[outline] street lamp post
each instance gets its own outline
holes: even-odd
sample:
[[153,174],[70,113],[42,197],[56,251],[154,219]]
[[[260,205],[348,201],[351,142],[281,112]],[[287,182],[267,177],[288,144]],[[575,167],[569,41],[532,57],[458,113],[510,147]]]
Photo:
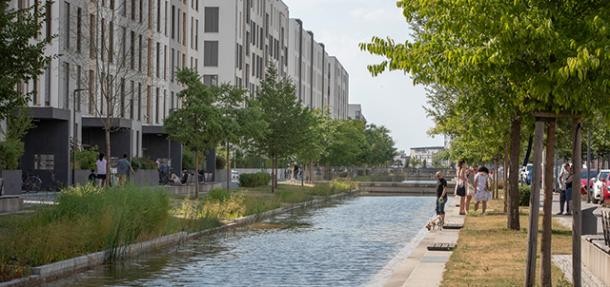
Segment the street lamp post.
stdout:
[[77,132],[75,128],[76,124],[76,98],[77,92],[80,98],[80,92],[85,90],[87,89],[75,89],[73,92],[73,97],[72,118],[72,125],[73,133],[72,140],[71,155],[72,159],[71,170],[71,177],[72,185],[74,186],[76,185],[75,176],[75,155]]

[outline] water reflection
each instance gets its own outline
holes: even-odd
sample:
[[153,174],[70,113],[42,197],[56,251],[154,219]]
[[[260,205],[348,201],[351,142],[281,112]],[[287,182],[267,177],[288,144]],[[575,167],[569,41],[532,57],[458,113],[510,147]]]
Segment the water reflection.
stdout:
[[403,247],[418,233],[433,210],[434,199],[421,197],[359,197],[328,205],[318,209],[299,210],[258,224],[208,236],[181,246],[110,267],[103,267],[47,286],[356,286],[365,284]]

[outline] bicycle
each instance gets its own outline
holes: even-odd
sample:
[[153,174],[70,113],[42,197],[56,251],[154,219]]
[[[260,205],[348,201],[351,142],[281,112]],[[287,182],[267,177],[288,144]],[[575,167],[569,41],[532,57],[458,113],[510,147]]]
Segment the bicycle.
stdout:
[[22,185],[22,193],[35,193],[41,191],[42,181],[39,176],[26,174],[25,173],[24,178]]

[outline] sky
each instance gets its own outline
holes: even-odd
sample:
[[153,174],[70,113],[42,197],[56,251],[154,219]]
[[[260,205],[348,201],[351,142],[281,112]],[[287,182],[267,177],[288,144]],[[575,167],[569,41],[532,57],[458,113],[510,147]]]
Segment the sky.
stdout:
[[426,103],[425,92],[423,86],[414,86],[410,77],[399,71],[385,73],[373,78],[366,68],[368,64],[375,64],[384,59],[369,54],[360,50],[357,44],[369,41],[372,36],[390,37],[398,41],[404,41],[410,34],[409,27],[396,4],[396,0],[283,0],[290,10],[290,17],[302,19],[305,29],[313,32],[316,41],[324,43],[329,54],[336,56],[350,74],[350,104],[362,104],[363,114],[369,123],[385,126],[389,129],[398,149],[408,151],[412,147],[443,145],[443,137],[431,138],[426,132],[433,127],[433,122],[427,118],[423,107]]

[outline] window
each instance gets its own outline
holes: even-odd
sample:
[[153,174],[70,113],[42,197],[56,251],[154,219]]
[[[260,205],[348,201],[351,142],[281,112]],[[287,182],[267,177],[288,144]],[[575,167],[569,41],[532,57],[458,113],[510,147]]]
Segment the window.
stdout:
[[209,67],[217,67],[218,65],[218,41],[204,41],[204,66]]
[[143,0],[139,0],[139,23],[142,23],[143,21]]
[[204,16],[204,32],[209,33],[218,33],[219,31],[219,7],[205,7],[204,10],[205,15]]
[[110,21],[109,24],[109,35],[108,42],[109,40],[108,49],[108,60],[111,64],[113,62],[114,54],[114,25],[113,21]]
[[159,117],[160,99],[160,90],[157,86],[156,91],[155,108],[155,123],[159,124]]
[[158,41],[156,44],[156,77],[159,78],[160,78],[160,44]]
[[187,31],[186,33],[187,27],[187,19],[186,14],[187,13],[183,12],[182,23],[182,30],[183,28],[182,35],[182,43],[186,48],[187,42]]
[[95,85],[94,72],[93,70],[89,70],[88,75],[88,94],[89,98],[88,103],[88,110],[89,114],[94,115],[95,111],[95,88],[94,90]]
[[51,97],[52,80],[51,69],[51,64],[53,63],[48,63],[50,64],[46,67],[45,74],[45,102],[44,100],[45,106],[49,106],[50,105]]
[[136,19],[136,0],[131,0],[131,20],[135,21]]
[[157,0],[157,32],[160,33],[161,33],[161,0]]
[[70,5],[68,2],[64,2],[65,30],[65,49],[69,49],[70,47],[70,22]]
[[130,82],[130,98],[129,102],[130,112],[130,119],[134,120],[134,103],[135,87],[135,83],[132,79]]
[[171,38],[174,39],[175,39],[175,7],[176,6],[172,5],[171,10]]
[[146,108],[146,112],[145,116],[147,124],[148,123],[152,123],[151,114],[151,104],[152,104],[151,100],[152,94],[152,90],[150,85],[148,85],[147,88]]
[[163,93],[163,119],[165,122],[166,116],[167,115],[166,112],[167,99],[166,90],[164,90]]
[[136,32],[132,31],[130,33],[130,67],[133,71],[135,68],[135,33]]
[[167,78],[167,45],[164,45],[163,58],[163,79],[166,80]]
[[89,33],[89,40],[90,38],[89,44],[90,52],[90,57],[91,59],[95,59],[96,55],[96,45],[95,47],[96,31],[95,32],[96,23],[95,15],[90,13]]
[[138,71],[142,72],[142,52],[143,54],[142,47],[143,43],[142,42],[142,35],[138,35]]
[[173,47],[171,50],[171,58],[170,63],[171,61],[170,74],[170,81],[172,82],[174,81],[175,73],[175,51]]
[[105,43],[106,39],[105,30],[105,20],[106,19],[102,18],[101,23],[101,32],[100,30],[101,36],[99,40],[101,44],[100,55],[102,63],[103,62],[105,58]]
[[82,9],[79,7],[77,10],[77,24],[76,39],[77,37],[76,44],[76,49],[79,54],[81,51],[82,31]]
[[123,118],[125,117],[125,102],[126,98],[125,91],[125,79],[123,78],[121,78],[120,87],[120,117]]
[[199,20],[195,20],[195,38],[194,42],[195,50],[198,50],[199,27]]
[[52,12],[52,5],[53,1],[47,0],[45,3],[45,16],[46,36],[45,40],[49,43],[52,39]]
[[140,131],[136,131],[136,157],[140,157]]
[[218,75],[204,75],[203,77],[203,81],[205,85],[212,86],[217,86],[218,82]]
[[142,95],[142,87],[141,83],[138,83],[137,100],[137,117],[138,121],[141,121],[141,113]]
[[75,101],[76,102],[76,106],[72,108],[75,108],[77,112],[81,112],[81,91],[80,91],[82,88],[82,68],[79,64],[77,67],[77,79],[76,83],[77,85],[76,89],[80,90],[79,91],[76,95],[77,97]]
[[170,111],[173,111],[175,108],[175,93],[173,92],[172,91],[170,96],[171,98],[171,107]]
[[167,21],[168,23],[168,1],[165,1],[164,12],[164,35],[167,36],[168,29]]
[[69,109],[70,89],[70,66],[68,62],[64,62],[63,68],[64,70],[64,97],[62,105],[64,105],[62,107],[66,109]]

